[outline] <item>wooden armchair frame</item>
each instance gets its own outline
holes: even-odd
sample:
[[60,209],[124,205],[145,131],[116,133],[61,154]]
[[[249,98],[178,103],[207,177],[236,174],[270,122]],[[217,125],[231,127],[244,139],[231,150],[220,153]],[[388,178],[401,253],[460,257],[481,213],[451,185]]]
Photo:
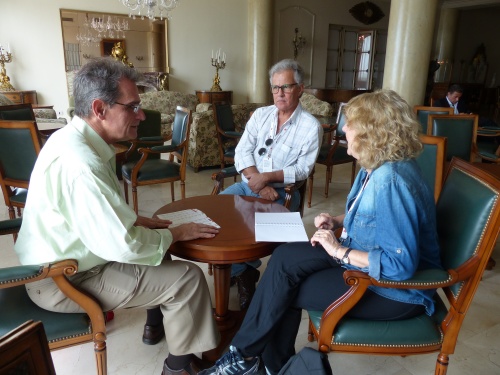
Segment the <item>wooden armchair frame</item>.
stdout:
[[[443,263],[447,270],[432,270],[418,271],[411,279],[402,281],[376,280],[363,272],[350,270],[344,272],[344,280],[351,288],[324,311],[309,311],[309,341],[318,340],[318,350],[327,353],[331,351],[350,353],[377,355],[396,355],[401,356],[439,352],[436,362],[435,374],[446,375],[450,355],[454,353],[460,329],[471,303],[499,234],[500,218],[500,181],[487,173],[458,158],[454,158],[451,163],[443,189],[438,202],[438,234],[440,238]],[[367,321],[356,319],[349,319],[345,315],[361,298],[370,285],[389,288],[408,289],[443,289],[449,308],[437,296],[436,311],[432,317],[423,314],[415,318],[398,321]],[[467,222],[453,225],[450,221],[443,222],[439,220],[440,212],[443,218],[461,216]],[[459,196],[469,196],[475,195],[470,202],[463,202]],[[471,230],[465,233],[463,225]],[[417,334],[421,337],[413,337],[410,333]],[[476,189],[472,194],[469,189]]]
[[[176,112],[176,117],[173,124],[172,145],[156,146],[150,148],[144,147],[140,147],[137,151],[141,154],[141,158],[136,162],[125,163],[122,168],[122,173],[124,184],[125,199],[128,204],[128,183],[132,186],[133,207],[135,212],[138,213],[138,206],[137,187],[140,186],[171,182],[171,197],[173,202],[175,200],[174,181],[180,181],[181,187],[181,199],[185,199],[185,184],[187,157],[191,119],[191,111],[186,108],[178,106]],[[149,139],[147,138],[140,138],[137,142],[143,143],[152,142],[157,144],[160,139],[156,136]],[[169,153],[169,161],[158,158],[151,160],[152,155],[160,155],[164,153]],[[126,153],[132,152],[134,145]],[[175,164],[174,158],[181,161]],[[167,140],[171,138],[164,138]]]
[[[76,274],[78,266],[76,260],[65,260],[43,265],[21,266],[0,269],[0,302],[3,307],[0,311],[0,335],[10,331],[30,318],[40,320],[44,323],[50,350],[60,349],[93,341],[98,375],[107,375],[106,329],[104,312],[95,298],[76,288],[69,282],[68,277]],[[67,314],[51,312],[40,308],[29,299],[24,285],[48,278],[52,278],[62,292],[82,308],[87,314]],[[12,223],[2,223],[2,227],[7,227],[11,231],[19,230],[20,223],[16,220],[7,220]],[[71,317],[71,321],[66,325],[61,324],[65,316]],[[75,326],[70,325],[75,322]]]

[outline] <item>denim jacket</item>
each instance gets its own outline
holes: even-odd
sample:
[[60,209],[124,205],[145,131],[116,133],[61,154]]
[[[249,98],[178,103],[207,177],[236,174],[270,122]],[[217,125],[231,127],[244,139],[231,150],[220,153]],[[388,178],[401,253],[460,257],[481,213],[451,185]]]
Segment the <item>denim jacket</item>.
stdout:
[[[436,212],[433,194],[422,176],[419,168],[414,160],[387,162],[373,170],[363,192],[356,202],[356,198],[368,173],[364,168],[360,171],[348,196],[344,224],[348,237],[341,243],[351,248],[368,252],[369,266],[361,269],[376,279],[404,280],[412,277],[415,271],[432,268],[441,268],[436,223]],[[372,291],[387,298],[408,303],[425,305],[427,315],[432,315],[434,311],[433,290],[405,290],[375,287],[370,287]],[[352,265],[344,265],[348,269],[360,269]]]

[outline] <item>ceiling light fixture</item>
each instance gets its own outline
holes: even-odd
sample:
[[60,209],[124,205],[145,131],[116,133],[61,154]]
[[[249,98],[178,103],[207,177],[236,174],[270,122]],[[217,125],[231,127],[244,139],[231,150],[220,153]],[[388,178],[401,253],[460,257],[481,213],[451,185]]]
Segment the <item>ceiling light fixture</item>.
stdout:
[[[171,19],[170,12],[176,7],[180,0],[119,0],[122,4],[129,8],[129,17],[135,19],[137,16],[143,19],[146,17],[152,20],[156,18],[165,19],[163,18]],[[137,12],[135,14],[132,12]]]

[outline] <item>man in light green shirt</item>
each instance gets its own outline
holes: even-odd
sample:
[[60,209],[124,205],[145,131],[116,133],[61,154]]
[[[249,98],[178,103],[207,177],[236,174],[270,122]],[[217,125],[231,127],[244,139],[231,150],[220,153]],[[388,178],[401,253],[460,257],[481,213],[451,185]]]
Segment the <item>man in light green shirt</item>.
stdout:
[[[139,122],[145,119],[136,84],[139,76],[136,71],[118,62],[108,59],[99,59],[88,62],[76,75],[74,81],[75,116],[71,123],[51,136],[41,151],[32,174],[22,225],[15,248],[22,264],[36,264],[76,258],[80,272],[70,278],[71,282],[96,297],[105,311],[123,308],[146,307],[148,314],[143,341],[149,344],[157,343],[165,334],[170,354],[164,364],[163,375],[178,374],[183,375],[195,373],[191,365],[192,353],[210,350],[218,344],[219,336],[212,314],[211,300],[203,273],[194,263],[164,259],[170,245],[176,241],[213,237],[218,232],[214,227],[191,223],[168,229],[169,221],[138,216],[124,201],[115,171],[115,154],[112,143],[136,138]],[[50,278],[26,287],[31,299],[43,309],[64,312],[80,312],[80,308],[60,291]]]

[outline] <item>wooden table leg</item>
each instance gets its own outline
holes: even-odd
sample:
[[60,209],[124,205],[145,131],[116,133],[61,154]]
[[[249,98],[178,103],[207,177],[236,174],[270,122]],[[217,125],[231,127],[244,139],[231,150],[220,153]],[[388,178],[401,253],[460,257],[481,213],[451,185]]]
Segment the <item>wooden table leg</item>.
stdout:
[[231,264],[213,264],[215,300],[215,318],[221,331],[224,331],[232,328],[235,323],[230,314],[228,307],[229,303],[230,283]]
[[244,316],[244,312],[236,311],[230,311],[228,307],[229,303],[230,282],[231,264],[214,264],[213,267],[214,281],[215,307],[214,316],[221,335],[221,339],[219,345],[215,348],[209,351],[203,353],[203,360],[208,363],[213,363],[224,354],[232,339],[239,327]]

